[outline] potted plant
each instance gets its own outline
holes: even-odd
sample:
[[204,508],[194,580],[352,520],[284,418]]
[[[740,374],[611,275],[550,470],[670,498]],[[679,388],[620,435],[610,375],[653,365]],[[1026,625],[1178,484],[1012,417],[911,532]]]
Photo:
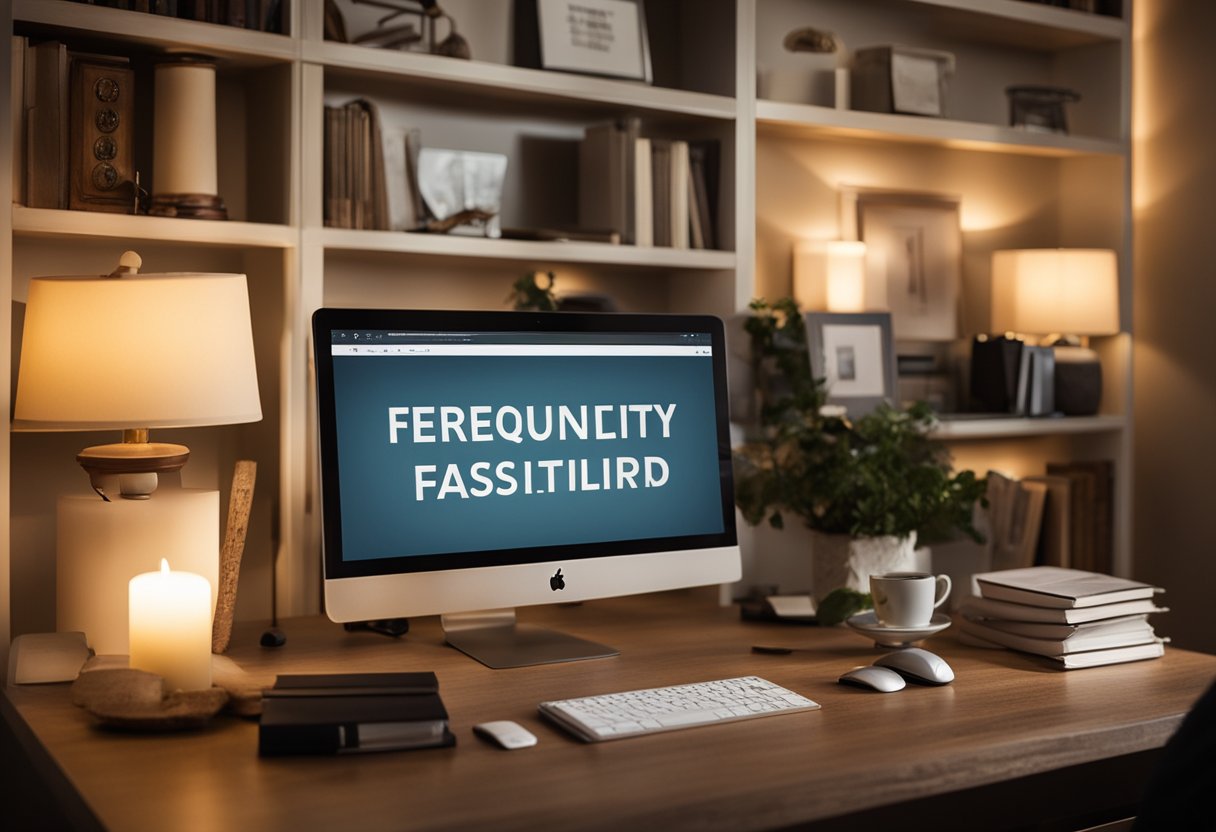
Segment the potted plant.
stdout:
[[929,438],[936,416],[923,402],[903,410],[884,405],[853,420],[840,409],[827,406],[824,380],[811,378],[803,320],[794,302],[788,299],[771,304],[756,300],[745,326],[752,344],[753,385],[758,403],[758,431],[735,451],[736,502],[746,522],[782,528],[787,514],[794,515],[815,533],[812,572],[813,592],[821,599],[839,586],[865,593],[869,574],[911,568],[915,543],[943,540],[962,534],[982,541],[972,522],[974,507],[983,497],[986,483],[969,470],[953,472],[946,447]]

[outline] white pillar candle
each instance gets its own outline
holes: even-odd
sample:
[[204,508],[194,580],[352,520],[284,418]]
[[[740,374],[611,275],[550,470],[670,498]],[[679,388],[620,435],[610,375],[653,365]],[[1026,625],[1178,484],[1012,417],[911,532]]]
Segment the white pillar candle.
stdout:
[[160,571],[138,574],[129,582],[130,666],[160,675],[165,679],[166,689],[201,690],[211,687],[211,587],[206,578],[190,572],[170,571],[167,561],[162,558]]
[[154,145],[152,186],[154,194],[187,194],[214,195],[218,194],[217,159],[216,87],[216,65],[203,61],[182,59],[158,64],[155,69],[154,110]]

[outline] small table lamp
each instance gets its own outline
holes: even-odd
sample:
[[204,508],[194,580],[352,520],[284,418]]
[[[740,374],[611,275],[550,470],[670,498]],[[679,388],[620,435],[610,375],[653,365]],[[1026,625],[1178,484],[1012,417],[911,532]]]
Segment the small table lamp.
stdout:
[[1010,332],[1044,336],[1055,346],[1055,377],[1054,392],[1056,409],[1067,415],[1090,415],[1097,412],[1101,401],[1101,367],[1096,354],[1086,346],[1087,336],[1116,334],[1119,330],[1118,273],[1115,251],[1095,249],[1026,249],[994,252],[992,272],[992,329],[999,333]]
[[20,431],[122,430],[123,442],[86,448],[77,457],[97,495],[65,495],[59,499],[57,515],[57,626],[60,631],[82,630],[98,653],[127,653],[127,582],[138,573],[155,570],[163,557],[176,569],[200,573],[211,581],[213,604],[218,582],[219,542],[219,492],[169,488],[151,499],[161,473],[179,470],[190,456],[186,446],[149,441],[148,428],[188,427],[244,423],[261,419],[246,279],[242,274],[138,274],[140,256],[127,251],[109,276],[32,278],[23,332],[13,428]]

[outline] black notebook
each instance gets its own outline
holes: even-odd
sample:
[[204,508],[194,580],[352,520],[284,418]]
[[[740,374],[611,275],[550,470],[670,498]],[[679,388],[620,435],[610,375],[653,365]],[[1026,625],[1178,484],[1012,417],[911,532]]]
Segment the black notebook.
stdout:
[[438,685],[433,673],[390,673],[293,676],[279,676],[274,687],[266,691],[259,728],[259,755],[266,756],[301,754],[338,754],[451,746],[456,740],[449,730],[447,712],[437,691]]

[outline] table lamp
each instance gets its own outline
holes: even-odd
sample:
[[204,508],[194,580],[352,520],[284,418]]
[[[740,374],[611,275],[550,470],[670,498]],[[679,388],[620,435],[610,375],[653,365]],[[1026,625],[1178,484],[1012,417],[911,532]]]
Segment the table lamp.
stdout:
[[85,448],[76,456],[96,494],[61,495],[57,508],[57,628],[62,632],[82,630],[97,653],[127,653],[127,582],[138,573],[155,570],[164,556],[178,569],[202,574],[211,582],[213,603],[217,595],[219,562],[219,491],[173,488],[157,489],[160,474],[181,469],[190,454],[184,445],[150,441],[149,429],[234,424],[261,420],[246,278],[240,274],[137,274],[142,261],[135,252],[126,252],[111,275],[32,278],[26,307],[13,426],[18,431],[122,430],[122,442]]
[[1067,415],[1090,415],[1097,412],[1101,401],[1101,366],[1097,356],[1087,345],[1088,336],[1116,334],[1119,330],[1119,312],[1117,259],[1114,251],[1098,249],[1026,249],[994,251],[992,271],[992,329],[999,333],[1008,332],[1039,336],[1054,347],[1055,359],[1054,397],[1056,410]]
[[794,256],[794,295],[800,307],[809,311],[824,311],[846,313],[884,310],[888,307],[883,280],[872,279],[867,264],[866,244],[860,241],[820,240],[804,240],[796,244]]

